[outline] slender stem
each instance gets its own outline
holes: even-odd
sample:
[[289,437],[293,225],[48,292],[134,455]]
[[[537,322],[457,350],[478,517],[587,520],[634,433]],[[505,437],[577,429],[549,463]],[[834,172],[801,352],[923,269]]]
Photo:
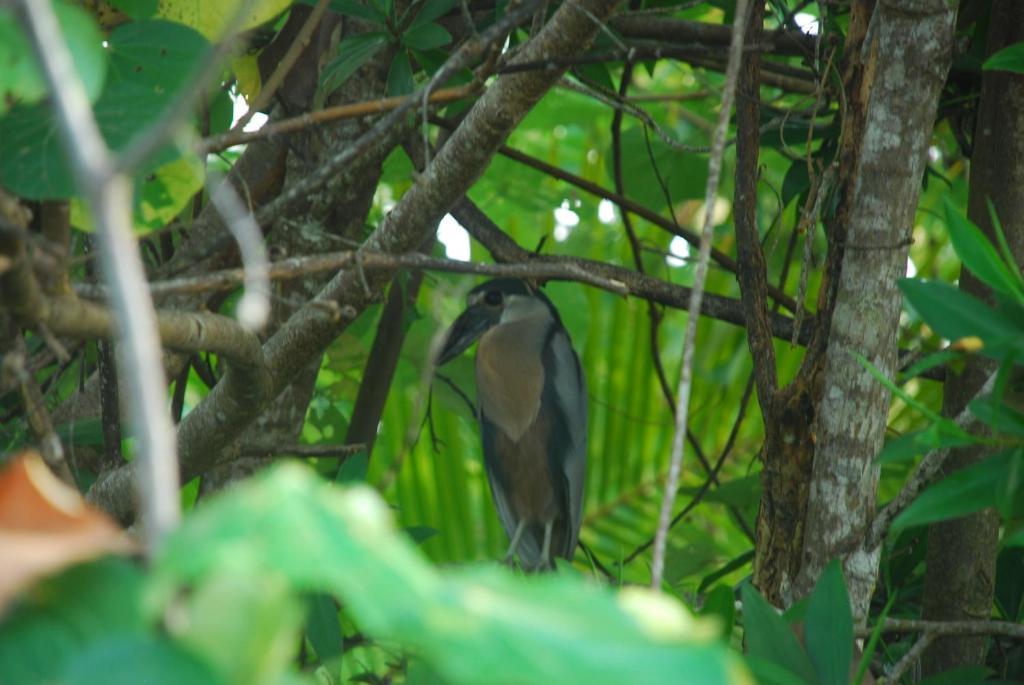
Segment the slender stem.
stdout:
[[660,512],[653,554],[651,586],[660,590],[663,579],[668,532],[681,470],[692,384],[693,361],[696,332],[710,257],[713,226],[713,212],[719,183],[727,133],[741,60],[748,5],[747,0],[738,0],[736,7],[736,19],[733,26],[725,84],[722,95],[722,104],[712,142],[705,198],[705,211],[694,284],[690,294],[689,312],[684,336],[682,365],[679,385],[675,426],[670,465]]
[[21,16],[50,89],[59,128],[73,171],[92,213],[101,247],[101,265],[112,290],[112,303],[124,345],[122,364],[130,398],[128,405],[133,431],[138,436],[139,498],[144,514],[146,551],[151,554],[161,539],[179,520],[178,471],[173,427],[165,403],[165,381],[153,303],[146,292],[146,278],[131,224],[132,188],[130,180],[116,171],[116,164],[100,133],[88,99],[49,0],[19,0]]
[[329,0],[318,0],[289,47],[245,113],[238,121],[228,134],[241,132],[255,114],[265,108],[281,85],[307,46],[313,33],[329,4]]

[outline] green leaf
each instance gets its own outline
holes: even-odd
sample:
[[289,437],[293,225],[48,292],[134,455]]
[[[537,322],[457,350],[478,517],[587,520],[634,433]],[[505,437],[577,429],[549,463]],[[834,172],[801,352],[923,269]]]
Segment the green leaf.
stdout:
[[983,70],[998,70],[1007,71],[1015,73],[1024,73],[1024,42],[1019,42],[1006,47],[998,51],[985,60],[983,64]]
[[433,23],[412,25],[401,37],[402,44],[409,48],[421,50],[428,50],[448,45],[452,39],[451,34],[440,25]]
[[408,55],[403,49],[395,55],[388,72],[387,85],[387,92],[390,97],[407,95],[413,92],[414,88],[413,76],[411,66]]
[[783,180],[781,195],[783,207],[787,207],[792,200],[800,196],[809,188],[810,184],[806,160],[802,159],[796,159],[791,164]]
[[957,438],[968,443],[978,441],[957,425],[953,420],[943,417],[885,377],[875,366],[861,355],[854,353],[852,356],[880,383],[909,406],[915,409],[927,418],[937,426],[938,436],[930,439],[937,439],[947,440]]
[[957,471],[926,489],[894,521],[889,534],[894,535],[906,528],[958,517],[990,507],[996,507],[1005,517],[1014,514],[1024,502],[1020,492],[1024,486],[1024,447],[999,452],[976,464]]
[[153,16],[156,12],[158,7],[158,0],[109,0],[110,4],[116,7],[133,20],[137,20],[146,19]]
[[733,589],[727,585],[718,585],[704,598],[704,603],[699,612],[701,616],[714,616],[722,623],[719,633],[720,638],[727,642],[730,640],[735,620],[735,597]]
[[[0,117],[16,104],[29,105],[42,99],[47,91],[47,84],[32,53],[31,47],[12,11],[0,6],[0,66]],[[92,16],[81,8],[59,1],[54,6],[64,39],[73,58],[76,69],[91,102],[96,100],[102,90],[108,67],[108,57],[102,46],[103,37]]]
[[744,659],[756,678],[756,682],[760,685],[813,685],[814,681],[808,681],[796,675],[790,671],[775,663],[762,658],[748,656]]
[[306,627],[306,634],[315,651],[321,663],[341,655],[343,651],[343,637],[337,609],[332,596],[322,593],[317,593],[309,598],[309,605]]
[[335,479],[336,482],[344,484],[351,484],[365,482],[368,468],[368,453],[364,450],[346,458],[339,467]]
[[796,675],[805,683],[817,683],[814,667],[790,627],[771,605],[767,603],[750,583],[745,583],[741,589],[746,647],[749,655],[781,667]]
[[1024,437],[1024,414],[1006,403],[1000,402],[993,396],[986,396],[972,401],[969,405],[970,411],[980,420],[997,432],[1020,437]]
[[0,683],[58,682],[60,674],[81,651],[117,636],[142,634],[146,627],[141,606],[142,576],[137,568],[122,559],[109,559],[71,568],[57,576],[44,580],[8,611],[0,625]]
[[[112,31],[109,37],[110,69],[104,88],[94,107],[97,122],[107,144],[115,151],[123,149],[148,125],[157,120],[183,87],[187,87],[195,62],[205,54],[210,46],[200,34],[184,25],[162,20],[147,20],[123,24]],[[20,196],[31,199],[68,197],[74,194],[75,188],[57,132],[57,125],[49,106],[39,105],[17,107],[0,120],[0,184]],[[138,173],[143,177],[156,168],[181,156],[177,146],[168,145],[153,155]]]
[[898,284],[908,302],[939,335],[950,340],[958,340],[966,337],[977,336],[984,341],[986,352],[994,353],[1006,347],[1007,342],[1024,335],[1020,322],[1015,322],[972,296],[951,285],[942,282],[913,279],[901,279]]
[[429,23],[449,13],[457,5],[459,0],[426,0],[412,22],[412,26]]
[[[707,163],[703,155],[691,154],[681,154],[664,143],[653,132],[649,136],[651,154],[650,156],[642,127],[636,126],[622,132],[622,168],[626,195],[658,211],[667,210],[666,194],[662,187],[663,180],[673,204],[689,199],[703,198],[707,172]],[[609,180],[614,180],[613,157],[610,152],[606,157],[606,170]]]
[[[266,568],[248,565],[241,560],[218,567],[197,581],[185,600],[175,607],[183,619],[169,628],[174,637],[194,654],[201,657],[225,683],[245,683],[249,685],[272,685],[284,673],[294,658],[298,648],[296,637],[303,623],[304,611],[299,599],[280,575],[267,572]],[[176,682],[191,682],[184,678]]]
[[337,56],[328,63],[321,75],[321,86],[327,93],[334,91],[342,85],[361,67],[374,57],[388,42],[386,34],[374,32],[359,35],[343,39],[339,45]]
[[919,681],[918,685],[982,685],[991,673],[991,670],[982,666],[973,665],[958,667],[950,670],[924,679]]
[[60,681],[64,685],[137,685],[142,682],[148,685],[226,685],[228,681],[219,679],[207,665],[188,652],[168,641],[146,636],[118,638],[107,640],[82,653],[69,663],[66,671]]
[[923,374],[932,369],[964,357],[963,353],[954,349],[946,348],[926,356],[899,373],[897,383],[902,384],[914,378]]
[[945,211],[946,221],[953,247],[965,266],[980,280],[995,291],[1020,300],[1024,295],[1022,285],[1016,276],[1000,257],[996,249],[988,240],[979,228],[960,213],[947,198],[945,202]]
[[841,567],[838,560],[833,560],[824,570],[809,598],[805,618],[805,642],[810,659],[818,675],[819,682],[823,685],[847,685],[849,680],[853,641],[853,621],[847,591]]
[[375,491],[365,487],[342,489],[323,482],[301,464],[287,464],[272,469],[204,503],[167,540],[153,563],[152,595],[157,608],[210,576],[224,578],[258,572],[262,578],[277,578],[304,592],[327,592],[337,596],[362,632],[412,650],[449,683],[557,682],[620,685],[624,682],[670,682],[685,672],[692,681],[712,685],[739,681],[745,676],[741,665],[717,639],[715,628],[689,615],[683,607],[668,597],[636,589],[616,593],[569,574],[523,577],[496,566],[453,569],[442,573],[425,562],[410,541],[392,526],[388,509]]
[[408,526],[403,529],[404,531],[415,544],[419,545],[437,535],[440,532],[434,528],[426,526]]
[[[740,478],[722,482],[716,487],[708,490],[703,499],[709,502],[713,502],[740,507],[747,507],[755,504],[760,501],[761,485],[761,473],[757,472]],[[700,491],[700,487],[686,487],[678,489],[680,493],[687,494],[694,496]]]
[[331,0],[330,5],[331,9],[336,13],[363,19],[385,28],[387,21],[387,16],[376,7],[371,4],[365,4],[357,0]]
[[1021,528],[1004,539],[1003,544],[1006,547],[1024,547],[1024,528]]
[[701,593],[708,587],[715,582],[736,570],[742,568],[751,563],[754,557],[754,550],[749,550],[730,560],[720,568],[709,574],[702,579],[697,591]]
[[879,464],[897,463],[910,460],[934,450],[944,448],[965,446],[978,443],[978,440],[960,430],[950,432],[950,427],[957,425],[947,420],[930,424],[926,429],[907,433],[894,439],[888,440],[877,458]]

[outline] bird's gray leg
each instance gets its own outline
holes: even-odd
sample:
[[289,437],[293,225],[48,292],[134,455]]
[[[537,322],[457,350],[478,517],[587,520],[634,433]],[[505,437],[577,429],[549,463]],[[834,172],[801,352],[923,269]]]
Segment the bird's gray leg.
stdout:
[[544,536],[540,562],[540,568],[552,568],[550,556],[550,549],[553,527],[553,520],[547,520],[544,525]]
[[526,526],[526,522],[525,519],[521,519],[517,525],[516,529],[512,537],[505,559],[505,563],[510,563],[515,558],[520,541]]

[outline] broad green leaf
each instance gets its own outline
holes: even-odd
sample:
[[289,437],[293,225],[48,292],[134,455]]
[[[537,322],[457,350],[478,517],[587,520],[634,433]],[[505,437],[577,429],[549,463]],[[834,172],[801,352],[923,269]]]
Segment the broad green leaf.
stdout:
[[237,31],[245,31],[265,23],[275,18],[291,4],[292,0],[218,0],[214,2],[197,2],[197,0],[158,0],[157,16],[191,27],[207,38],[212,40],[221,38],[225,29],[233,19],[241,7],[246,13],[237,26]]
[[[161,166],[146,176],[136,189],[133,205],[133,225],[136,232],[143,235],[164,227],[186,206],[203,186],[206,169],[196,156],[189,154]],[[74,227],[91,232],[94,227],[86,205],[81,199],[73,198],[71,202],[71,219]]]
[[[39,101],[47,92],[46,82],[33,55],[30,45],[12,10],[0,6],[0,66],[0,117],[17,104],[27,105]],[[107,70],[108,60],[102,45],[103,38],[93,18],[82,9],[64,2],[57,2],[54,6],[63,37],[73,58],[77,73],[82,82],[90,101],[95,101],[102,89]]]
[[[148,685],[228,685],[229,681],[217,677],[211,669],[194,655],[168,640],[147,636],[136,636],[104,640],[78,655],[68,664],[66,671],[59,681],[63,685],[137,685],[141,683]],[[217,635],[218,640],[228,636]]]
[[368,453],[364,450],[346,458],[339,467],[335,478],[336,482],[343,484],[351,484],[365,482],[368,465]]
[[426,563],[412,544],[391,525],[387,508],[376,493],[365,487],[343,490],[317,479],[308,468],[290,464],[275,468],[211,500],[193,513],[168,539],[154,563],[153,595],[155,608],[175,597],[183,586],[202,585],[207,577],[229,577],[250,568],[262,577],[279,578],[296,590],[335,594],[365,633],[412,649],[450,683],[556,682],[618,685],[624,682],[678,682],[679,674],[687,674],[689,682],[707,684],[749,682],[739,662],[717,641],[715,627],[694,618],[671,598],[636,589],[614,593],[570,575],[523,577],[499,567],[462,568],[441,573]]
[[756,682],[760,685],[814,685],[814,681],[808,681],[774,662],[762,658],[747,656],[744,660],[756,678]]
[[990,456],[983,461],[955,472],[926,489],[894,520],[890,533],[894,535],[906,528],[958,517],[989,507],[995,507],[1005,516],[1017,513],[1024,504],[1022,493],[1024,486],[1024,449],[1019,448],[999,452]]
[[386,34],[373,32],[359,35],[343,39],[339,45],[337,56],[328,63],[321,75],[321,86],[324,91],[331,92],[343,85],[356,71],[376,55],[388,43]]
[[1024,413],[1003,402],[997,402],[995,396],[986,396],[972,401],[969,405],[970,411],[980,420],[998,432],[1019,437],[1024,437]]
[[432,22],[447,14],[457,6],[459,0],[425,0],[416,15],[411,26],[415,26]]
[[343,651],[343,637],[337,609],[332,596],[322,593],[317,593],[309,598],[306,628],[306,634],[319,659],[322,663],[341,655]]
[[784,207],[788,206],[791,201],[806,192],[810,184],[806,160],[801,158],[793,161],[786,173],[783,181],[781,193],[781,200]]
[[947,226],[953,246],[964,265],[979,279],[995,291],[1010,297],[1020,298],[1024,297],[1020,281],[1007,265],[1003,262],[994,246],[990,243],[980,229],[958,211],[947,198],[944,205]]
[[1014,322],[974,297],[947,283],[914,279],[901,279],[898,284],[908,302],[939,335],[950,340],[955,340],[975,336],[984,340],[986,352],[994,352],[1005,347],[1008,341],[1024,336],[1024,325],[1020,322]]
[[743,619],[745,640],[748,655],[777,665],[796,675],[804,682],[809,684],[817,682],[814,666],[801,646],[791,628],[771,605],[767,603],[749,582],[742,587]]
[[43,580],[18,603],[9,609],[0,623],[0,683],[57,682],[66,665],[85,649],[102,643],[116,636],[140,635],[147,628],[141,606],[142,578],[140,571],[128,562],[118,559],[107,559],[72,568],[57,576]]
[[413,77],[411,65],[407,54],[404,50],[400,50],[394,57],[388,72],[387,85],[387,92],[389,96],[396,96],[407,95],[413,92],[415,87]]
[[1011,546],[1005,546],[999,551],[996,563],[995,590],[994,595],[996,607],[1002,619],[1014,622],[1019,622],[1024,606],[1024,549]]
[[805,642],[808,654],[822,685],[847,685],[849,680],[853,641],[853,621],[846,586],[839,560],[833,560],[824,570],[809,598],[805,618]]
[[218,567],[195,583],[188,596],[175,609],[181,612],[182,621],[170,627],[172,635],[193,653],[201,657],[224,682],[254,685],[272,685],[294,659],[298,646],[296,636],[303,624],[304,612],[301,602],[282,577],[263,568],[249,566],[242,563],[229,563]]
[[425,23],[412,26],[401,37],[402,44],[409,48],[421,50],[428,50],[448,45],[452,39],[451,34],[441,26],[435,23]]
[[918,685],[982,685],[988,678],[992,671],[984,666],[973,665],[958,667],[950,670],[924,679],[919,681]]
[[433,537],[438,534],[439,530],[426,526],[410,526],[403,529],[413,542],[418,545]]
[[331,0],[330,4],[332,11],[341,14],[363,19],[385,28],[387,21],[387,16],[371,3],[365,3],[358,0]]
[[[148,125],[157,120],[164,110],[178,95],[181,88],[190,86],[189,78],[194,64],[210,48],[204,38],[188,27],[162,20],[148,20],[122,24],[109,35],[110,68],[103,91],[93,108],[97,122],[108,145],[116,151],[123,148]],[[43,104],[17,107],[0,120],[0,184],[24,198],[47,198],[70,197],[75,190],[50,108]],[[180,156],[175,146],[168,146],[156,153],[138,172],[142,176]]]
[[1021,528],[1007,537],[1003,543],[1005,547],[1024,547],[1024,528]]
[[735,619],[735,594],[731,586],[725,585],[717,585],[711,592],[707,593],[699,615],[707,617],[714,616],[722,623],[719,634],[722,639],[728,642],[731,637]]
[[158,6],[158,0],[109,0],[111,4],[117,8],[133,20],[145,19],[153,16],[157,10]]
[[[659,139],[652,131],[649,135],[650,155],[642,127],[634,126],[622,132],[622,146],[623,156],[622,167],[626,194],[641,203],[660,211],[667,209],[666,190],[673,204],[689,199],[703,198],[707,171],[707,163],[704,155],[682,154]],[[611,153],[606,156],[606,172],[610,181],[614,179]],[[661,188],[664,181],[665,189]]]
[[985,60],[983,67],[984,70],[999,70],[1017,73],[1024,73],[1024,42],[1020,42],[1008,46],[998,51]]

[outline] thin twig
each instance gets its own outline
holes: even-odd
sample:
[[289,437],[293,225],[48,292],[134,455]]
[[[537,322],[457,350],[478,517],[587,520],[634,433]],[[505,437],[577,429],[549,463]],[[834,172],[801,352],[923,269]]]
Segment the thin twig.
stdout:
[[312,34],[329,5],[331,0],[318,0],[287,50],[246,112],[238,121],[228,134],[241,132],[254,115],[266,107],[308,45]]
[[925,651],[935,639],[935,634],[931,633],[923,633],[915,643],[893,667],[881,682],[884,685],[890,683],[899,683],[904,673],[915,665]]
[[[297,278],[323,271],[334,271],[358,265],[367,270],[392,270],[401,268],[508,277],[568,280],[586,283],[620,295],[630,294],[630,286],[619,281],[596,274],[580,265],[568,262],[537,261],[512,264],[489,264],[430,257],[418,252],[396,254],[365,250],[361,252],[348,251],[305,257],[290,258],[269,264],[266,273],[271,280]],[[154,297],[233,289],[245,282],[246,275],[244,269],[230,269],[190,278],[180,278],[150,284],[150,292]],[[91,285],[77,285],[77,291],[81,296],[97,299],[105,298],[109,293],[105,288]]]
[[222,176],[218,178],[211,176],[207,185],[210,198],[239,247],[243,270],[245,292],[238,304],[236,313],[239,323],[249,331],[260,331],[266,324],[270,314],[270,294],[267,253],[260,228],[249,209],[242,201],[227,177]]
[[[126,166],[115,161],[101,136],[86,93],[50,3],[44,0],[20,0],[20,14],[50,90],[60,133],[77,182],[88,204],[101,246],[101,265],[113,292],[111,298],[124,347],[125,374],[131,399],[128,404],[133,430],[139,439],[139,498],[144,514],[146,552],[152,554],[162,537],[176,525],[179,518],[179,478],[174,431],[165,403],[166,386],[153,304],[145,292],[145,274],[131,224],[132,189],[130,180],[117,171]],[[139,155],[139,160],[146,156],[144,149]]]
[[699,255],[692,289],[683,346],[683,356],[678,393],[676,423],[669,471],[666,481],[653,553],[651,586],[660,590],[663,579],[668,530],[671,519],[681,470],[691,390],[695,339],[711,251],[714,206],[721,174],[722,160],[743,49],[743,36],[746,28],[747,0],[737,0],[735,18],[733,26],[725,84],[722,95],[722,104],[712,142],[705,199],[705,210]]
[[[408,96],[398,96],[336,106],[302,114],[294,117],[270,123],[255,131],[234,130],[202,140],[195,148],[199,154],[221,151],[231,147],[329,122],[378,114],[393,110],[406,103]],[[472,96],[479,91],[479,85],[472,85],[440,89],[430,94],[429,103],[434,104],[446,103]]]
[[[938,621],[898,618],[887,618],[881,628],[881,633],[928,633],[937,637],[944,636],[989,635],[1024,640],[1024,624],[1005,621],[981,620]],[[870,636],[878,627],[865,627],[856,628],[856,635],[860,637]]]

